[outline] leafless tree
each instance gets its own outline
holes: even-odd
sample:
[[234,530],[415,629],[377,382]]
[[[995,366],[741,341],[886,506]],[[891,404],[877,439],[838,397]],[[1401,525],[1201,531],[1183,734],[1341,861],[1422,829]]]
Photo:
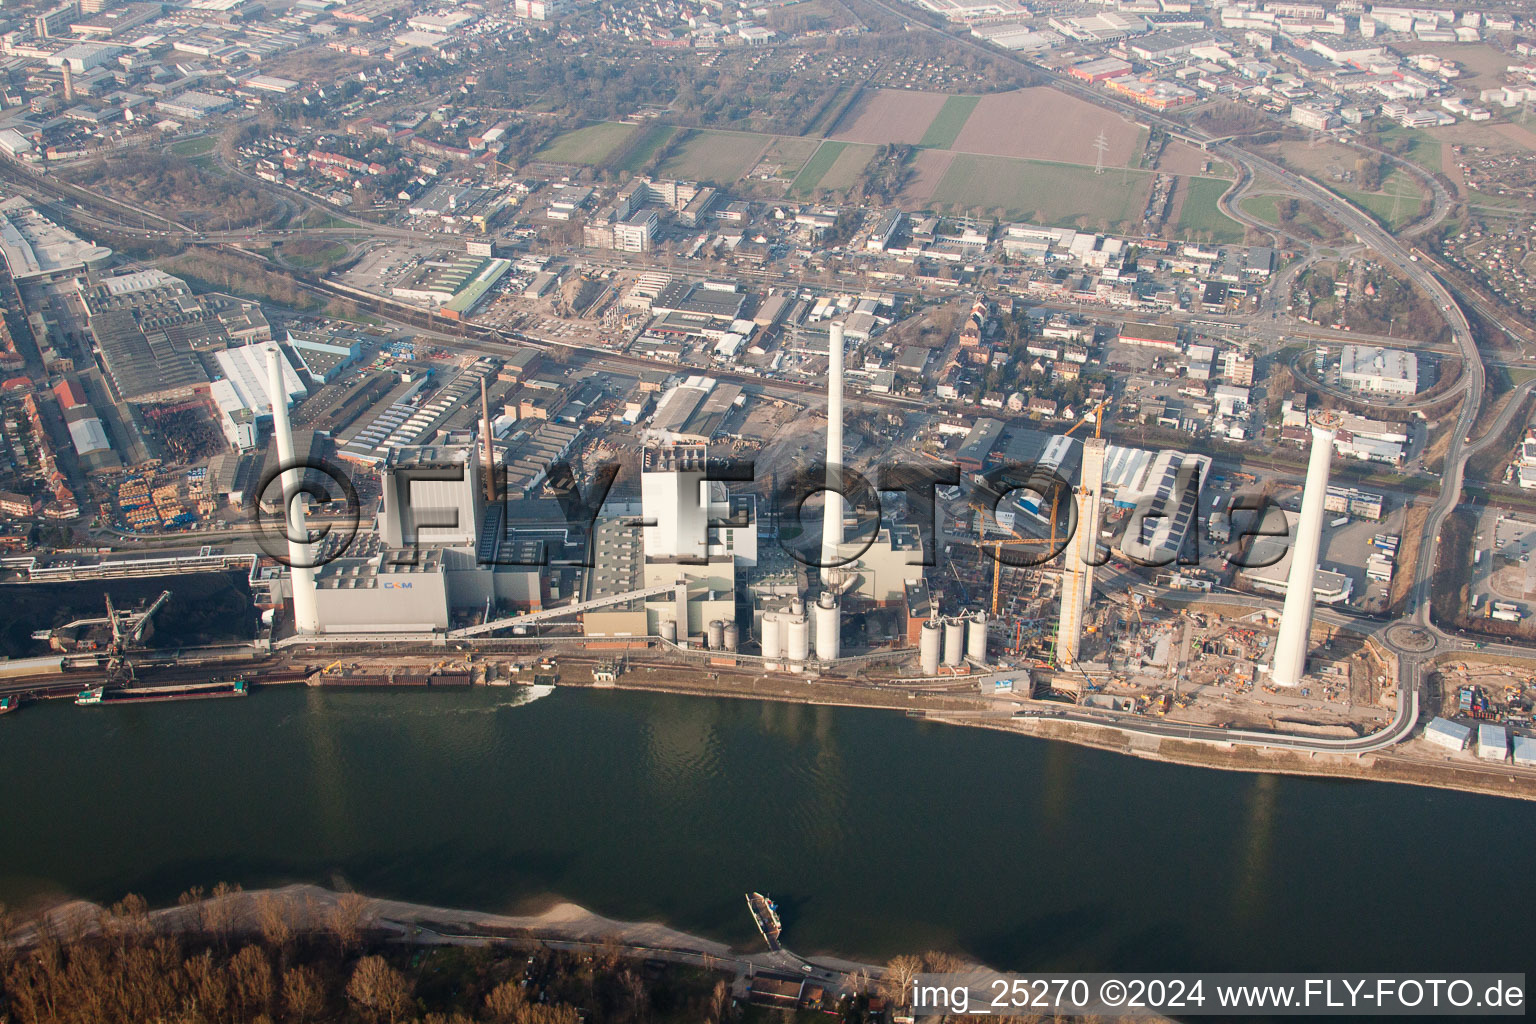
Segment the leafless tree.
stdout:
[[346,988],[348,998],[375,1020],[387,1020],[392,1024],[410,1007],[410,987],[403,975],[385,961],[383,957],[374,955],[360,959]]
[[915,956],[902,955],[894,958],[887,963],[884,974],[879,984],[880,993],[893,1004],[899,1006],[905,1006],[910,1002],[912,981],[922,968],[922,961]]
[[299,966],[290,969],[284,973],[282,981],[283,1001],[287,1014],[301,1024],[319,1016],[325,1009],[325,997],[324,988],[318,974],[309,967]]
[[336,939],[341,952],[345,956],[359,945],[368,923],[370,901],[359,893],[343,893],[329,910],[328,919],[329,928]]
[[498,1024],[511,1024],[517,1019],[517,1015],[527,1004],[526,995],[521,985],[516,981],[508,980],[496,986],[485,997],[486,1011],[490,1019]]

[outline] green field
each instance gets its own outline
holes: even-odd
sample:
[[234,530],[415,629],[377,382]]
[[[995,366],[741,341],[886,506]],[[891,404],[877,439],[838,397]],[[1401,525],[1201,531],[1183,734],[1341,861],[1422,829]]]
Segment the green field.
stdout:
[[779,178],[792,180],[799,174],[818,146],[818,140],[793,137],[776,137],[763,155],[763,161],[777,164],[780,169],[778,174]]
[[1243,212],[1273,225],[1278,225],[1280,220],[1277,205],[1281,197],[1273,195],[1251,196],[1240,201],[1239,205]]
[[302,246],[295,251],[290,251],[294,246],[287,246],[282,248],[282,259],[291,266],[306,269],[329,265],[345,257],[349,251],[346,244],[339,242],[335,242],[307,252]]
[[1218,201],[1231,185],[1226,180],[1205,178],[1186,178],[1185,184],[1186,191],[1175,230],[1187,238],[1200,238],[1218,242],[1241,242],[1244,237],[1244,228],[1221,212]]
[[931,197],[935,207],[1060,226],[1109,227],[1139,219],[1151,188],[1151,177],[1147,172],[1118,171],[1097,176],[1083,166],[957,153]]
[[859,175],[875,154],[876,147],[850,143],[845,145],[833,163],[815,184],[814,188],[835,191],[850,189],[858,179]]
[[1414,163],[1432,173],[1439,173],[1442,169],[1441,143],[1423,130],[1394,127],[1382,130],[1379,134],[1383,139],[1393,142],[1407,141],[1406,151],[1397,155]]
[[637,130],[633,125],[611,122],[597,122],[559,136],[538,151],[536,159],[559,163],[596,165],[601,163]]
[[644,133],[632,143],[623,156],[614,165],[614,169],[633,173],[645,166],[660,149],[670,141],[678,129],[674,125],[654,124],[644,129]]
[[1402,171],[1397,171],[1388,177],[1380,192],[1371,193],[1347,189],[1340,187],[1335,189],[1338,193],[1364,209],[1390,230],[1395,230],[1412,221],[1418,216],[1424,196],[1414,178]]
[[217,136],[208,135],[179,141],[170,147],[171,152],[176,155],[186,157],[194,157],[210,153],[217,145]]
[[813,190],[849,144],[843,142],[825,141],[819,147],[792,182],[790,189],[792,193],[803,195],[808,194]]
[[723,186],[729,185],[745,175],[756,163],[769,141],[767,136],[754,134],[690,129],[678,148],[658,169],[661,176],[708,182]]
[[980,96],[950,96],[928,127],[919,144],[924,147],[947,149],[954,144],[979,100]]

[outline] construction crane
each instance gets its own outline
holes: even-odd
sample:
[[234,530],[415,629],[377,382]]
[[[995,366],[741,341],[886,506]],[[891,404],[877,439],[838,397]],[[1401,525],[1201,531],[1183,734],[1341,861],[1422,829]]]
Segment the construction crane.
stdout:
[[[1012,540],[997,540],[992,543],[994,566],[994,576],[992,586],[991,615],[996,616],[1000,612],[1001,552],[1002,546],[1023,546],[1046,545],[1053,558],[1058,544],[1057,522],[1059,513],[1060,488],[1053,488],[1051,498],[1050,529],[1049,539],[1029,538],[1020,536],[1015,530],[1009,529],[1013,536]],[[1092,419],[1095,423],[1095,437],[1102,437],[1103,411],[1109,400],[1105,398],[1061,435],[1068,438]],[[986,547],[985,526],[986,507],[978,499],[971,506],[976,517],[978,542],[979,547]]]

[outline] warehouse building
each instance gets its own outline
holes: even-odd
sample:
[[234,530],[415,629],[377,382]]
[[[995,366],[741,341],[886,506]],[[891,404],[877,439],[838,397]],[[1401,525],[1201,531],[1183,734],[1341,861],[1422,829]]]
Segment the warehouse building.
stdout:
[[1344,345],[1340,360],[1340,380],[1346,387],[1366,393],[1402,396],[1413,396],[1419,388],[1418,361],[1415,353],[1370,346]]
[[[276,347],[276,342],[271,341],[218,352],[214,356],[220,377],[211,383],[210,393],[220,411],[221,426],[230,446],[245,452],[256,447],[262,426],[271,422],[273,395],[269,394],[268,353]],[[286,358],[281,358],[285,402],[306,395],[305,386]]]

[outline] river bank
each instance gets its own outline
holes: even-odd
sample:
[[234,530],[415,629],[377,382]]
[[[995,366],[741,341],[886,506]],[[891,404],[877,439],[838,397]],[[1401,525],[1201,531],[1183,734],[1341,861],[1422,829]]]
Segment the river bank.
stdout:
[[[616,689],[684,695],[783,701],[815,705],[920,712],[925,720],[955,726],[972,727],[1057,741],[1133,757],[1179,765],[1249,773],[1265,773],[1397,783],[1536,802],[1536,775],[1482,763],[1440,763],[1398,753],[1350,755],[1300,752],[1282,749],[1162,738],[1126,733],[1111,726],[1040,719],[986,718],[963,715],[989,706],[980,697],[936,697],[895,690],[881,690],[818,679],[775,676],[751,677],[717,670],[702,679],[637,665],[610,685]],[[1413,740],[1411,747],[1423,747],[1423,741]]]

